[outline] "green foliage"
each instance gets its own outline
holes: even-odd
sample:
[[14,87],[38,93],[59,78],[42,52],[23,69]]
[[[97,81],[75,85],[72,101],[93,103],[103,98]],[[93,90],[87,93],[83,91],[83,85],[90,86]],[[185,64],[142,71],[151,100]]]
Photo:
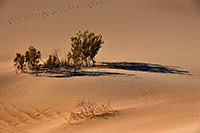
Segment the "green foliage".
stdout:
[[88,67],[88,66],[92,65],[90,63],[92,62],[94,66],[95,62],[94,58],[95,58],[96,54],[97,55],[99,50],[104,42],[102,40],[102,35],[95,35],[95,33],[91,32],[87,31],[89,30],[83,32],[80,31],[78,32],[75,37],[71,37],[71,52],[68,53],[68,60],[69,64],[73,64],[75,66],[80,66],[84,65]]
[[39,68],[39,63],[41,56],[41,52],[37,50],[37,49],[32,46],[30,46],[28,51],[26,51],[25,56],[25,60],[28,64],[29,69],[32,70],[38,70]]
[[52,69],[53,68],[58,68],[63,67],[61,68],[72,70],[75,68],[75,72],[80,69],[81,66],[85,66],[87,67],[91,66],[95,64],[95,57],[98,53],[100,48],[101,48],[104,41],[102,41],[102,35],[95,35],[95,33],[87,31],[82,32],[80,31],[73,37],[71,37],[71,51],[68,53],[67,58],[63,58],[60,60],[58,55],[58,51],[56,49],[55,54],[53,54],[49,55],[48,59],[44,62],[41,58],[41,52],[32,46],[31,45],[27,51],[26,51],[24,55],[17,53],[15,58],[14,61],[14,66],[18,69],[16,70],[21,70],[22,72],[26,72],[29,70],[33,71],[34,70],[38,71],[40,68],[41,64],[40,63],[39,65],[40,61],[44,63],[44,67],[45,66]]
[[25,63],[25,59],[24,55],[19,54],[21,53],[16,53],[16,56],[14,60],[14,65],[17,69],[22,71],[23,73],[24,71]]
[[49,55],[48,60],[47,58],[47,63],[46,64],[48,68],[57,68],[59,65],[59,60],[57,56],[55,55]]
[[25,52],[25,55],[21,55],[20,53],[17,53],[15,58],[14,61],[15,64],[14,65],[17,69],[22,71],[23,73],[25,70],[26,66],[31,70],[39,70],[39,61],[41,57],[41,55],[40,51],[39,51],[32,46],[30,46],[28,51]]

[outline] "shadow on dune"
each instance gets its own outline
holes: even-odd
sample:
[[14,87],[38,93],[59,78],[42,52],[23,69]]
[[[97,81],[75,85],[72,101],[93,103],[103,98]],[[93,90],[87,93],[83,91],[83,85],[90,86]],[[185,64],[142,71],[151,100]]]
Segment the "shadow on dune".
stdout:
[[43,68],[38,71],[33,72],[29,72],[29,74],[36,75],[38,77],[44,77],[57,78],[61,78],[78,77],[87,76],[91,77],[106,76],[134,76],[134,74],[119,73],[115,72],[111,72],[97,71],[80,70],[79,70],[75,72],[73,70],[69,71],[69,69],[60,68],[54,69]]
[[143,63],[131,62],[101,62],[102,65],[98,65],[97,67],[104,68],[114,69],[118,69],[134,71],[153,72],[151,73],[161,73],[176,74],[189,75],[189,72],[187,71],[180,70],[176,69],[179,67],[165,66],[164,66],[157,64]]
[[145,72],[158,73],[175,74],[188,75],[192,75],[187,71],[179,70],[180,68],[176,66],[164,66],[157,64],[144,63],[130,62],[102,62],[95,66],[91,67],[95,70],[84,69],[80,69],[75,72],[73,68],[57,68],[51,69],[44,67],[43,67],[38,71],[33,72],[29,72],[29,74],[36,75],[37,77],[41,77],[60,78],[78,77],[87,76],[91,77],[106,76],[135,76],[134,74],[130,74],[119,72],[110,72],[100,69],[108,69],[106,70],[113,69],[117,69],[131,71],[138,71]]

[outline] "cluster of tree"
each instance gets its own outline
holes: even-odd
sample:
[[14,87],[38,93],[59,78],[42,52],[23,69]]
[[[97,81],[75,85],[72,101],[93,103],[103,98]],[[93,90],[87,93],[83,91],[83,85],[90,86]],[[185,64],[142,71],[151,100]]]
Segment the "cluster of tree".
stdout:
[[67,67],[67,66],[75,68],[80,67],[84,67],[82,66],[89,67],[95,65],[95,57],[98,53],[99,49],[101,48],[104,41],[102,41],[102,35],[95,35],[95,33],[87,31],[82,32],[80,31],[73,37],[71,37],[71,50],[72,51],[68,52],[67,59],[62,59],[64,60],[60,61],[58,54],[51,54],[45,62],[41,60],[41,52],[32,46],[29,47],[28,51],[26,51],[24,55],[17,53],[15,58],[14,61],[14,66],[19,70],[23,72],[28,71],[28,70],[35,71],[39,70],[42,65],[41,63],[40,65],[40,61],[42,61],[44,66],[52,69],[64,66]]

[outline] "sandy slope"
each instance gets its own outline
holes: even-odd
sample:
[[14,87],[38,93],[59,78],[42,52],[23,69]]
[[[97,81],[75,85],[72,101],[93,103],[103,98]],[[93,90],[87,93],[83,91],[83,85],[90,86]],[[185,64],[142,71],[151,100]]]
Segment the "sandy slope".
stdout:
[[[28,132],[32,133],[59,132],[137,132],[151,133],[160,132],[178,132],[182,133],[189,132],[200,132],[200,82],[200,73],[199,69],[200,65],[200,40],[199,36],[200,32],[200,3],[196,0],[125,0],[56,0],[48,0],[42,1],[38,0],[30,1],[22,0],[16,1],[6,0],[0,0],[0,132]],[[108,62],[102,67],[90,69],[88,74],[84,76],[64,77],[52,77],[56,75],[40,75],[37,77],[33,75],[21,74],[16,74],[13,65],[12,60],[16,52],[24,52],[31,44],[41,50],[44,58],[55,50],[59,50],[61,56],[65,56],[70,47],[70,37],[80,30],[88,29],[97,33],[102,33],[105,43],[97,58],[97,62]],[[75,107],[77,101],[84,98],[99,103],[104,103],[111,102],[113,107],[120,111],[116,116],[105,119],[87,121],[78,125],[67,125],[64,119]]]

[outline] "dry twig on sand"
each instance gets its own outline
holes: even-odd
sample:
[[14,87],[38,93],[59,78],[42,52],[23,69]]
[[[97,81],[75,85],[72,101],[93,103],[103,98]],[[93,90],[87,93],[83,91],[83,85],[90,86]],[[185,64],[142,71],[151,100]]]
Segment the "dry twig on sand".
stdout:
[[71,112],[70,116],[65,118],[69,124],[73,124],[72,123],[77,121],[80,120],[91,119],[99,117],[103,117],[111,115],[112,115],[118,110],[114,110],[110,105],[110,104],[105,105],[103,104],[100,106],[99,107],[96,103],[92,103],[89,101],[87,102],[84,100],[80,101],[79,101],[77,106],[76,106],[79,110],[79,112]]

